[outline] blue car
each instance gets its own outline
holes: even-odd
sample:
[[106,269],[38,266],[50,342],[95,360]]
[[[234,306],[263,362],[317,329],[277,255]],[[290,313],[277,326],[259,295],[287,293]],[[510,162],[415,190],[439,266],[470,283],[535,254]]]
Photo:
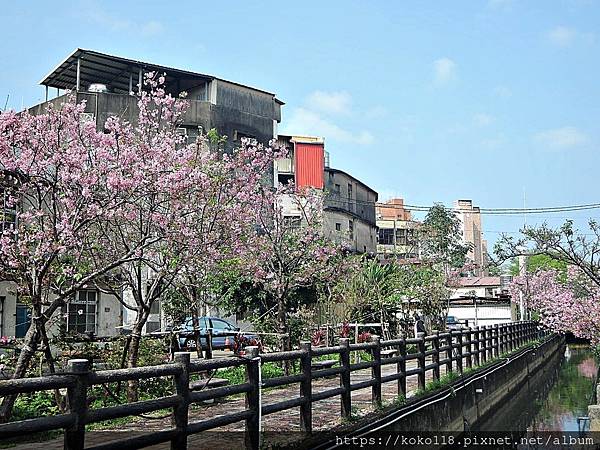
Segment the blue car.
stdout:
[[[198,317],[198,330],[201,336],[200,341],[202,348],[207,348],[207,342],[206,335],[209,329],[212,331],[212,345],[213,349],[218,349],[233,348],[235,337],[240,328],[223,319],[214,317]],[[188,317],[181,326],[177,328],[180,332],[179,337],[179,344],[181,348],[186,348],[189,350],[195,350],[196,346],[196,341],[194,335],[193,317]],[[248,335],[245,337],[256,337]]]

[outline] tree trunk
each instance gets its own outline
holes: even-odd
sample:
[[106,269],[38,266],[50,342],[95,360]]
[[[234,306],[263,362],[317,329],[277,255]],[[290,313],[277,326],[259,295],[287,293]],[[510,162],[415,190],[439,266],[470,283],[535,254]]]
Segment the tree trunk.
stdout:
[[[127,367],[132,368],[137,367],[142,333],[143,328],[149,315],[149,307],[146,309],[142,308],[138,308],[136,320],[133,327],[131,335],[131,339],[129,347],[129,353],[127,361]],[[138,380],[130,380],[128,383],[127,395],[129,403],[138,401]]]
[[[281,351],[286,351],[291,350],[291,345],[288,327],[287,324],[287,318],[285,306],[284,294],[278,295],[277,307],[277,317],[278,331],[280,335],[279,338]],[[286,360],[284,363],[284,371],[286,376],[290,374],[290,361]]]
[[[12,378],[13,379],[25,377],[31,361],[35,354],[40,341],[40,335],[38,327],[32,323],[29,328],[24,339],[24,343],[21,349]],[[12,409],[18,395],[8,395],[3,398],[2,404],[0,406],[0,421],[5,422],[9,421],[12,413]]]

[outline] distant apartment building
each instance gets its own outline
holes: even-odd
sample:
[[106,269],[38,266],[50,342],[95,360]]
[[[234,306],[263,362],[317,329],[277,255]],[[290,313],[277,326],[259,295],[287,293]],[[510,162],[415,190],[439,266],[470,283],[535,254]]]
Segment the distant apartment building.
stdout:
[[[377,192],[356,178],[341,170],[329,167],[329,158],[324,149],[324,139],[316,137],[279,135],[278,144],[288,147],[288,157],[278,160],[275,165],[275,181],[281,183],[292,181],[300,188],[308,186],[325,191],[324,213],[324,233],[333,240],[347,244],[356,253],[376,253],[377,233],[375,213],[375,206],[378,196]],[[291,209],[288,214],[293,215]]]
[[[46,101],[28,109],[31,114],[43,114],[49,105],[59,106],[67,101],[86,102],[82,119],[94,121],[100,131],[109,117],[116,116],[135,124],[139,114],[137,94],[146,89],[143,85],[144,75],[150,71],[165,75],[165,93],[178,97],[182,92],[186,92],[189,105],[178,131],[192,141],[200,134],[215,128],[219,134],[228,136],[226,150],[238,146],[242,138],[249,137],[266,144],[277,135],[277,127],[281,119],[281,107],[283,103],[272,93],[213,76],[120,57],[89,50],[77,49],[39,82],[46,89]],[[92,334],[104,336],[117,334],[120,326],[131,324],[136,314],[124,307],[115,296],[100,291],[91,285],[80,291],[61,311],[67,331]],[[0,336],[23,337],[28,329],[31,319],[28,306],[19,299],[14,283],[0,280]],[[17,212],[7,206],[3,186],[8,178],[4,177],[0,181],[0,192],[3,203],[1,227],[11,226]],[[164,318],[160,306],[157,302],[152,308],[145,331],[150,332],[160,328]],[[133,302],[126,291],[123,300]]]
[[474,264],[473,275],[478,276],[482,276],[487,275],[487,267],[488,263],[487,254],[487,242],[483,236],[482,222],[481,217],[480,208],[473,205],[472,200],[457,200],[454,205],[454,209],[461,223],[461,227],[463,238],[463,242],[472,246],[466,257]]
[[379,259],[383,261],[396,260],[414,260],[419,258],[419,249],[417,236],[419,223],[413,219],[410,211],[404,208],[404,200],[400,198],[395,198],[377,206],[377,219],[378,235],[377,252]]

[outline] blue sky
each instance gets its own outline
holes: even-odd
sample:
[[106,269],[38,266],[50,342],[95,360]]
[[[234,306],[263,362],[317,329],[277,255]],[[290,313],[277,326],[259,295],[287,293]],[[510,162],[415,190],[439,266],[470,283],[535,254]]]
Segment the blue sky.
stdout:
[[[74,49],[79,47],[211,74],[275,92],[286,103],[279,132],[324,135],[333,166],[348,171],[380,192],[380,199],[403,196],[408,204],[425,205],[440,202],[450,205],[456,198],[470,198],[483,208],[522,207],[524,191],[528,207],[592,203],[598,202],[600,95],[600,1],[589,0],[524,1],[517,0],[377,2],[339,1],[129,2],[87,0],[74,2],[5,2],[2,7],[4,37],[1,41],[0,103],[19,110],[44,99],[39,80]],[[523,217],[483,217],[486,238],[493,242],[501,231],[516,232],[523,223]],[[597,211],[529,217],[528,224],[549,220],[553,225],[569,217],[579,219],[600,215]]]

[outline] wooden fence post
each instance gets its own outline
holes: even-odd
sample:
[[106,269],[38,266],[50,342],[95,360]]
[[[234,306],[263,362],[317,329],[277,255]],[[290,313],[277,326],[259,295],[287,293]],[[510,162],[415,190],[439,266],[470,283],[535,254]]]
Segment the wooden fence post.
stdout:
[[400,359],[397,363],[397,373],[403,375],[398,378],[398,396],[406,397],[406,358],[406,341],[403,337],[398,347],[398,355]]
[[182,369],[181,374],[175,376],[174,381],[176,392],[181,399],[179,404],[174,407],[172,421],[174,426],[177,430],[177,436],[171,440],[171,449],[176,450],[181,449],[185,450],[187,447],[187,432],[189,408],[189,385],[190,379],[189,375],[190,353],[186,352],[176,352],[174,356],[175,363],[181,365]]
[[466,347],[467,351],[466,360],[466,367],[470,369],[471,367],[472,369],[472,341],[473,331],[471,327],[469,327],[466,334],[467,338]]
[[474,330],[473,352],[474,356],[474,362],[475,366],[479,366],[480,364],[480,347],[479,343],[480,337],[480,330],[478,326]]
[[418,374],[418,389],[425,390],[425,333],[417,333],[417,338],[420,340],[417,344],[418,352],[418,356],[417,360],[418,364],[418,367],[420,371]]
[[483,327],[480,327],[480,361],[481,364],[485,364],[487,360],[486,339],[486,326],[481,326]]
[[486,329],[486,333],[487,361],[491,361],[493,358],[493,342],[492,338],[493,328],[492,326],[487,326]]
[[440,379],[440,369],[439,362],[440,358],[439,355],[440,351],[439,350],[440,346],[439,331],[436,331],[433,338],[432,343],[433,348],[432,361],[434,365],[433,372],[433,380],[436,381]]
[[311,369],[312,363],[312,353],[311,342],[300,342],[300,349],[306,353],[300,358],[301,368],[301,372],[305,379],[300,384],[300,396],[304,398],[304,402],[300,407],[300,430],[307,433],[312,433],[312,373]]
[[462,329],[458,331],[457,336],[457,369],[460,374],[464,373],[463,372],[463,338],[462,340],[463,335],[463,331]]
[[381,365],[381,340],[380,336],[372,335],[370,340],[375,343],[375,347],[372,348],[373,364],[371,372],[372,372],[372,378],[374,379],[374,383],[372,387],[372,403],[376,406],[380,406],[382,399]]
[[207,331],[207,335],[206,339],[207,339],[206,359],[212,359],[213,357],[213,352],[212,333],[212,329],[209,328]]
[[70,427],[65,430],[64,441],[64,450],[80,450],[84,449],[85,437],[85,422],[87,411],[87,392],[88,382],[89,362],[85,359],[73,359],[68,361],[68,372],[76,376],[76,385],[67,389],[67,395],[69,408],[69,412],[75,415],[75,423]]
[[246,357],[250,360],[246,366],[246,381],[252,385],[252,390],[246,393],[245,401],[246,409],[250,410],[253,414],[246,420],[245,429],[245,434],[246,448],[256,450],[260,449],[260,426],[261,418],[260,393],[261,389],[260,382],[260,375],[261,365],[259,354],[259,350],[257,346],[248,346],[246,349]]
[[508,350],[507,349],[508,342],[505,337],[506,337],[505,329],[506,331],[506,326],[501,324],[498,328],[498,334],[499,346],[498,344],[499,350],[499,354],[501,354]]
[[453,340],[452,336],[453,334],[453,330],[448,330],[448,335],[446,339],[447,348],[446,353],[446,357],[447,361],[446,366],[446,374],[452,372],[453,349]]
[[349,338],[341,338],[339,340],[341,349],[340,354],[340,364],[341,368],[340,379],[340,386],[344,391],[341,395],[341,416],[348,419],[351,415],[351,395],[350,362],[350,351],[349,346],[350,342]]
[[500,325],[496,324],[493,327],[493,357],[499,357],[499,326]]

